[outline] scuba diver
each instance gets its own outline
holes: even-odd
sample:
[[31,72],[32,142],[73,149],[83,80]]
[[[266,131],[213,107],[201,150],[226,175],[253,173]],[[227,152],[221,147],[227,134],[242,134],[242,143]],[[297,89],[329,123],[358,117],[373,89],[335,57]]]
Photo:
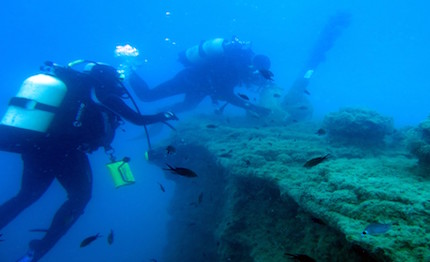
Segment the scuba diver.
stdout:
[[[24,262],[37,261],[47,253],[78,219],[91,197],[92,187],[92,173],[87,154],[103,146],[109,153],[116,128],[121,124],[123,119],[137,125],[145,125],[177,119],[173,113],[165,112],[152,115],[142,115],[139,111],[128,106],[126,100],[133,100],[126,90],[116,69],[104,64],[81,60],[64,67],[48,61],[42,68],[44,72],[26,79],[17,95],[11,99],[6,113],[0,125],[0,150],[21,154],[23,162],[23,173],[20,190],[17,195],[0,205],[0,229],[7,225],[25,209],[41,197],[56,178],[67,193],[67,199],[57,211],[44,237],[30,241],[28,252],[17,261]],[[85,70],[75,70],[76,64],[85,65]]]
[[166,81],[151,89],[148,86],[144,80],[138,76],[135,72],[131,72],[129,80],[131,86],[137,95],[142,101],[149,102],[181,94],[186,94],[183,101],[168,108],[175,112],[187,111],[195,108],[206,96],[210,96],[214,104],[218,104],[220,100],[230,104],[244,109],[260,116],[264,116],[269,114],[272,110],[253,104],[246,96],[235,94],[234,87],[241,86],[261,85],[264,81],[271,81],[266,78],[271,76],[270,67],[270,60],[267,56],[261,55],[255,55],[251,49],[249,43],[240,41],[235,36],[231,41],[221,38],[217,38],[201,42],[199,45],[194,46],[179,54],[179,61],[186,67],[178,73],[171,79]]

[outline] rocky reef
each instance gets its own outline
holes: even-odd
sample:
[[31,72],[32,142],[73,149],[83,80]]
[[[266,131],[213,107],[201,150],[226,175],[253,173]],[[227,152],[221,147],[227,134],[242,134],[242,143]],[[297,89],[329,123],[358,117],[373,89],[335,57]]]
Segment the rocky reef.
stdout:
[[323,125],[326,130],[327,130],[329,139],[333,142],[340,143],[347,145],[366,146],[364,147],[373,146],[380,146],[384,144],[384,138],[392,133],[394,129],[394,123],[392,118],[383,116],[376,112],[371,110],[358,108],[345,108],[336,112],[330,113],[324,118]]
[[[369,154],[366,149],[346,144],[334,146],[330,141],[333,137],[317,135],[320,124],[310,122],[279,126],[262,125],[251,120],[204,116],[182,121],[173,135],[150,153],[149,161],[163,167],[168,163],[174,166],[190,168],[199,175],[194,179],[166,173],[166,177],[176,181],[175,195],[170,210],[172,218],[169,224],[169,243],[165,249],[163,261],[288,261],[288,254],[304,254],[318,261],[430,261],[430,181],[416,173],[417,159],[404,147]],[[390,120],[374,115],[373,121],[361,120],[368,125],[363,130],[373,130],[374,138],[379,141],[390,129]],[[367,225],[375,222],[392,225],[389,231],[377,235],[361,235]],[[303,166],[310,159],[329,154],[329,158],[319,164],[309,168]],[[176,153],[170,155],[166,151],[167,144],[176,147]],[[375,122],[384,124],[375,126]],[[368,111],[361,114],[368,116]],[[343,115],[352,114],[345,111]]]
[[407,134],[407,141],[410,152],[418,158],[421,166],[426,168],[430,168],[430,116],[427,119],[420,123],[418,127],[410,130]]

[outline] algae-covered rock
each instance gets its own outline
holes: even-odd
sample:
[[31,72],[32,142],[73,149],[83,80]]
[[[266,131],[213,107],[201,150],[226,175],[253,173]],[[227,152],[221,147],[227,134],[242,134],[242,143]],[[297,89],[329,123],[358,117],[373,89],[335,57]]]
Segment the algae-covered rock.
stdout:
[[430,117],[427,118],[427,119],[420,123],[419,128],[419,129],[421,133],[422,139],[428,144],[430,144]]
[[346,108],[336,112],[330,113],[324,117],[323,126],[327,131],[329,139],[333,142],[337,142],[343,144],[348,144],[362,146],[380,146],[384,144],[384,138],[393,132],[394,128],[393,118],[389,117],[383,116],[376,112],[371,110],[358,108]]
[[[258,261],[276,262],[289,260],[284,253],[305,254],[320,262],[343,261],[430,261],[430,190],[430,180],[417,175],[416,160],[409,157],[405,147],[380,148],[379,155],[362,154],[362,147],[345,145],[335,146],[314,132],[318,126],[305,122],[282,126],[257,126],[255,122],[244,123],[239,117],[225,121],[216,118],[204,117],[181,123],[172,137],[158,149],[158,164],[163,167],[168,163],[177,166],[190,168],[198,173],[198,177],[192,180],[167,174],[167,178],[175,181],[177,185],[169,212],[172,218],[168,231],[169,240],[163,261]],[[390,230],[380,234],[363,236],[362,232],[369,225],[375,223],[390,224]],[[330,152],[331,157],[322,163],[311,168],[302,167],[307,160]],[[168,144],[177,147],[176,154],[165,154],[165,148]],[[198,200],[203,193],[203,201]]]
[[408,147],[411,153],[418,158],[419,164],[425,167],[430,167],[430,117],[425,120],[416,128],[411,130],[407,133]]

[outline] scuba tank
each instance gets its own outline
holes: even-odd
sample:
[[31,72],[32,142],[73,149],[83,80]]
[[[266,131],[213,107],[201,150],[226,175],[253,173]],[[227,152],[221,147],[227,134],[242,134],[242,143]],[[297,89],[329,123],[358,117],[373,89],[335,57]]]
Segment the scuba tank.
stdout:
[[179,61],[185,65],[189,65],[202,64],[208,59],[224,54],[224,44],[225,40],[222,38],[215,38],[210,40],[204,41],[199,44],[189,48],[183,52],[179,54]]
[[12,127],[35,131],[43,133],[47,131],[55,115],[56,111],[61,104],[67,92],[67,88],[65,84],[56,77],[44,74],[39,74],[30,77],[25,80],[22,85],[16,96],[11,99],[7,111],[2,119],[1,124]]

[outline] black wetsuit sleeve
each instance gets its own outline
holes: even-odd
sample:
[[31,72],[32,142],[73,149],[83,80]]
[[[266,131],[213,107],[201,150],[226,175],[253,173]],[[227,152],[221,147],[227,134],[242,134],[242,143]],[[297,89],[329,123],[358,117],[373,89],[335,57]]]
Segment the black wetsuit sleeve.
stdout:
[[134,124],[139,125],[145,125],[160,122],[167,121],[163,113],[152,115],[142,115],[133,110],[118,96],[111,95],[107,96],[100,100],[102,104],[112,111],[117,114],[124,119]]

